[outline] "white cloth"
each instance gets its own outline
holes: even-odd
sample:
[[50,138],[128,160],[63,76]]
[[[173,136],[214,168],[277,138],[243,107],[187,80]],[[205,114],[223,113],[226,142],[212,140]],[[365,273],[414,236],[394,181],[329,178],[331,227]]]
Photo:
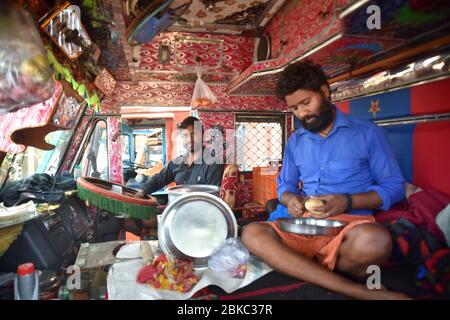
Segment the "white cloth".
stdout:
[[436,223],[443,233],[445,237],[448,246],[450,247],[450,204],[440,212],[436,217]]
[[[251,256],[247,266],[248,267],[246,275],[244,279],[235,279],[224,273],[219,273],[207,268],[196,273],[202,277],[190,292],[184,293],[168,290],[164,290],[156,289],[149,285],[142,284],[138,284],[136,280],[139,270],[143,267],[141,259],[135,259],[140,256],[139,247],[139,242],[123,246],[116,257],[132,259],[119,262],[112,265],[108,273],[107,282],[108,299],[113,300],[156,300],[160,299],[171,300],[181,300],[188,299],[198,291],[210,285],[215,285],[223,289],[225,292],[230,293],[248,285],[273,270],[256,257]],[[157,241],[149,241],[156,257],[160,251],[157,247]]]
[[0,220],[7,220],[16,219],[24,216],[25,215],[35,215],[36,213],[36,208],[34,202],[31,200],[27,202],[20,205],[9,207],[5,207],[4,203],[0,203]]

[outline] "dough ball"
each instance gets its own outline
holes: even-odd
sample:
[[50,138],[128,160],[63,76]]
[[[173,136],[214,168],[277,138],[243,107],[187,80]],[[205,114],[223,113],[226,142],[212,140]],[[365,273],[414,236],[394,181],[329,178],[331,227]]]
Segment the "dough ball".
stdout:
[[315,198],[312,197],[307,200],[306,199],[305,206],[306,210],[314,216],[319,218],[321,217],[325,217],[326,215],[326,213],[321,211],[316,211],[315,208],[319,207],[325,204],[326,203],[322,200]]

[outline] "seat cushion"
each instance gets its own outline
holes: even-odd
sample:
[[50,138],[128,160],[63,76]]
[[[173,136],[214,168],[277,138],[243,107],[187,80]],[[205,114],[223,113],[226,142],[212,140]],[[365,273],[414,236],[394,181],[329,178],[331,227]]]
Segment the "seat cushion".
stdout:
[[239,186],[240,178],[240,173],[238,167],[235,165],[227,165],[227,167],[225,168],[222,180],[222,186],[220,194],[221,199],[223,199],[232,209],[235,207],[237,190]]

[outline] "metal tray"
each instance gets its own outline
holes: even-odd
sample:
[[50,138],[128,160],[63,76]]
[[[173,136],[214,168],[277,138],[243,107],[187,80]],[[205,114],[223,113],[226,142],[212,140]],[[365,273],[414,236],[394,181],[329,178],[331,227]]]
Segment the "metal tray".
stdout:
[[208,259],[211,254],[225,239],[237,236],[237,224],[233,213],[223,200],[213,195],[202,192],[193,192],[177,198],[174,202],[170,203],[164,211],[158,225],[158,237],[161,250],[167,255],[178,258],[185,258],[193,261],[195,269],[202,269],[208,267]]
[[284,231],[299,234],[307,235],[330,236],[335,236],[344,228],[347,223],[338,220],[326,219],[304,218],[285,218],[279,220],[281,229]]
[[220,188],[218,186],[212,185],[179,185],[168,188],[166,191],[168,195],[168,204],[169,204],[176,200],[177,198],[186,194],[189,194],[193,192],[202,192],[212,194],[218,197],[219,197],[220,192]]

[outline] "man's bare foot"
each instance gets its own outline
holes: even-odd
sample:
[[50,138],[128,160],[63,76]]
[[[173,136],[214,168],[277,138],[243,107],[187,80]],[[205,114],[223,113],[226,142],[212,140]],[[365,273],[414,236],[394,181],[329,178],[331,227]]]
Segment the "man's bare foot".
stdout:
[[369,290],[369,294],[368,299],[375,300],[413,300],[413,299],[405,294],[398,292],[387,290],[383,285],[384,289],[374,290]]

